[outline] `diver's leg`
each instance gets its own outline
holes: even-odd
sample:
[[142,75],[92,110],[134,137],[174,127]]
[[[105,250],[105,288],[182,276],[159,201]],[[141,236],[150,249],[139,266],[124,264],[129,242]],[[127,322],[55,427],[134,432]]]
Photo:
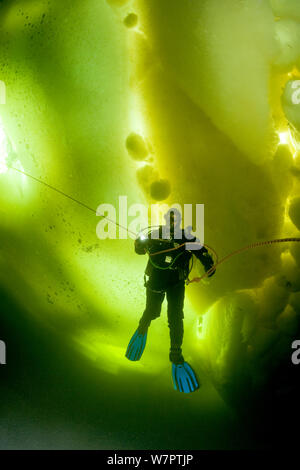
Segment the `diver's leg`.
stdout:
[[171,287],[167,290],[168,308],[168,316],[170,332],[171,345],[169,358],[172,363],[172,375],[174,390],[185,393],[191,393],[195,391],[199,388],[199,382],[194,371],[190,365],[184,360],[181,347],[182,345],[184,328],[183,327],[183,321],[184,315],[183,310],[184,302],[185,286],[184,281]]
[[144,334],[147,330],[152,320],[159,317],[161,312],[161,307],[165,296],[164,292],[160,292],[154,291],[147,287],[146,290],[146,307],[142,316],[139,323],[138,329],[139,333]]
[[184,318],[184,314],[183,309],[184,305],[185,285],[184,280],[168,288],[166,292],[167,296],[168,306],[168,324],[170,331],[170,351],[169,358],[172,363],[177,364],[182,364],[184,360],[182,353],[182,346],[184,330],[183,320]]
[[125,356],[132,361],[136,361],[140,360],[146,345],[147,335],[147,331],[150,324],[153,319],[160,316],[161,308],[162,303],[164,299],[164,292],[158,292],[154,291],[147,287],[146,296],[146,308],[140,321],[137,329],[131,339],[128,345]]

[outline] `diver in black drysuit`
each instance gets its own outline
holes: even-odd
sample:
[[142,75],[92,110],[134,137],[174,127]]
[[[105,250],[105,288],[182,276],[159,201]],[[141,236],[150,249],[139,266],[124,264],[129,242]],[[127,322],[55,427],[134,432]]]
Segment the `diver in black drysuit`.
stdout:
[[[167,268],[170,263],[173,265],[167,269],[160,269],[155,267],[149,259],[145,272],[146,302],[146,307],[142,316],[139,322],[138,331],[141,334],[146,333],[152,320],[160,316],[162,304],[166,294],[168,305],[168,324],[170,332],[170,349],[169,358],[172,363],[177,364],[182,364],[184,360],[182,353],[182,346],[184,330],[183,323],[184,315],[183,311],[185,291],[185,281],[188,277],[189,273],[189,263],[193,252],[203,265],[206,272],[212,267],[214,263],[206,248],[199,244],[199,249],[189,252],[184,246],[172,251],[162,254],[151,256],[153,263],[160,267]],[[161,241],[157,239],[149,238],[144,239],[140,237],[135,240],[135,252],[140,255],[146,254],[146,252],[153,253],[168,249],[184,243],[192,243],[197,241],[196,237],[190,238],[186,238],[184,229],[180,229],[181,216],[180,212],[175,209],[170,209],[164,217],[168,224],[159,227],[158,238],[163,238],[164,230],[169,230],[170,240]],[[209,276],[210,277],[215,273],[215,269]],[[174,263],[171,261],[178,257]]]

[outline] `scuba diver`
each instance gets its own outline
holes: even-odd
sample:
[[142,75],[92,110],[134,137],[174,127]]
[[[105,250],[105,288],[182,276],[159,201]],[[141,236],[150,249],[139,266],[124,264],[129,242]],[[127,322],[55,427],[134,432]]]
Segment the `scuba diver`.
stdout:
[[[144,284],[146,288],[146,307],[141,318],[137,329],[130,340],[125,356],[132,361],[139,361],[146,346],[147,334],[151,321],[160,316],[163,301],[166,295],[168,306],[167,311],[170,336],[170,347],[169,358],[172,363],[172,373],[174,388],[180,392],[189,393],[199,389],[199,384],[192,368],[184,359],[182,352],[182,346],[184,330],[183,322],[184,316],[183,312],[185,289],[185,282],[190,272],[190,262],[193,252],[200,261],[207,272],[213,267],[214,263],[212,258],[205,247],[201,245],[197,239],[190,234],[191,227],[187,229],[180,229],[181,219],[181,212],[175,208],[171,208],[164,216],[167,225],[160,225],[158,230],[153,231],[149,230],[148,236],[140,235],[135,241],[135,252],[140,255],[148,253],[149,259],[144,276]],[[197,249],[193,248],[192,252],[186,247],[191,243],[198,244]],[[210,278],[216,271],[212,270],[209,276]]]

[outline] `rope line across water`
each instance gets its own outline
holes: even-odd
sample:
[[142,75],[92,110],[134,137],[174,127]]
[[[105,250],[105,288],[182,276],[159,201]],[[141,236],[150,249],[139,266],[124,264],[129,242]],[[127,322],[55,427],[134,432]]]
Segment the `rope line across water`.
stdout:
[[[191,280],[187,279],[187,285],[193,283],[199,283],[203,279],[210,275],[217,267],[234,256],[248,250],[263,246],[271,245],[277,243],[300,242],[300,238],[294,237],[284,238],[265,241],[253,243],[241,248],[234,251],[227,255],[219,261],[217,253],[213,249],[207,245],[200,245],[205,247],[214,253],[216,257],[216,261],[214,265],[206,272],[200,277],[196,277]],[[11,166],[10,168],[17,172],[22,174],[58,193],[78,204],[90,211],[97,214],[97,211],[86,204],[62,191],[38,178],[35,177],[26,172]],[[100,216],[103,218],[111,222],[137,237],[137,234],[127,228],[105,216]],[[174,251],[180,248],[186,244],[184,243],[176,247],[154,253],[147,253],[152,256],[169,252]]]

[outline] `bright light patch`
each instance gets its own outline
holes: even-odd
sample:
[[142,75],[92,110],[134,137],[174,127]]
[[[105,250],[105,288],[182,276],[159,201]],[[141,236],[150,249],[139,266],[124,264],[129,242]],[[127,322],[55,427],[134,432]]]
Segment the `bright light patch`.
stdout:
[[290,130],[290,128],[288,131],[282,132],[278,132],[279,139],[280,143],[280,145],[288,145],[291,152],[293,156],[294,159],[299,148],[299,145],[295,140]]
[[138,168],[142,168],[146,166],[147,166],[147,162],[143,161],[144,162],[137,162],[137,164]]
[[8,169],[5,163],[5,162],[2,161],[1,156],[0,158],[0,174],[5,173],[6,173],[6,172]]
[[130,132],[134,132],[144,137],[147,134],[143,116],[141,109],[141,106],[140,101],[137,95],[133,93],[131,94],[130,103],[129,117],[130,127]]
[[295,158],[297,154],[297,153],[300,149],[300,144],[298,140],[294,134],[291,130],[290,128],[289,130],[289,134],[290,142],[293,148],[292,154],[293,152],[293,158]]
[[284,145],[289,144],[289,136],[288,132],[279,132],[279,134],[280,144]]
[[[17,160],[14,165],[15,167],[16,168],[23,172],[24,172],[24,169],[20,161],[18,160]],[[21,180],[23,184],[25,183],[27,178],[25,174],[21,174]]]

